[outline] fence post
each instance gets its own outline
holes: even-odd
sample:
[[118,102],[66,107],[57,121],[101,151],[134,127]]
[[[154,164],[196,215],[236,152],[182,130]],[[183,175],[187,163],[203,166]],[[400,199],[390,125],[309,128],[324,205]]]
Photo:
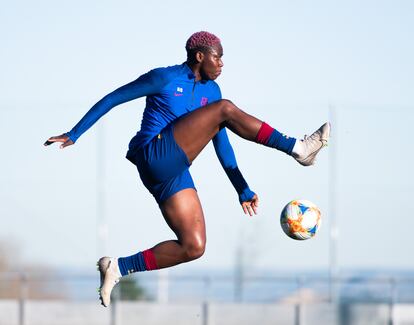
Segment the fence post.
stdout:
[[297,303],[295,304],[294,313],[294,324],[297,325],[301,325],[301,311],[302,297],[301,293],[302,285],[302,281],[300,277],[298,277],[296,278],[297,290]]
[[202,325],[208,325],[209,323],[209,306],[210,288],[211,284],[210,277],[206,276],[205,278],[204,276],[204,282],[205,290],[204,297],[202,305]]
[[112,299],[110,307],[110,325],[116,325],[116,319],[118,307],[118,303],[120,300],[121,299],[120,286],[118,286],[118,288],[112,292]]
[[397,293],[396,286],[396,279],[395,279],[391,277],[390,280],[390,293],[389,318],[388,323],[389,325],[393,325],[394,323],[394,308],[396,301],[396,291]]
[[18,315],[18,319],[19,325],[24,325],[25,321],[25,301],[27,297],[27,278],[25,274],[20,272],[19,279],[20,284],[19,289],[19,302]]

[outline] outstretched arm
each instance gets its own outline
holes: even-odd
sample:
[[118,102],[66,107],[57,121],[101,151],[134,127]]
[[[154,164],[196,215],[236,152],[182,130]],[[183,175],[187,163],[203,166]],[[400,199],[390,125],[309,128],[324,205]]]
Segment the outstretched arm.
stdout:
[[215,148],[216,153],[223,168],[237,192],[239,196],[239,200],[246,215],[248,212],[250,216],[257,213],[258,204],[259,200],[257,195],[252,191],[250,189],[239,169],[237,165],[237,162],[225,128],[222,128],[213,139],[213,143]]
[[61,135],[49,138],[43,145],[49,145],[55,142],[62,142],[61,148],[62,148],[75,143],[80,136],[90,128],[93,124],[114,107],[121,104],[138,98],[156,93],[160,91],[164,84],[164,81],[161,74],[157,70],[153,70],[137,78],[136,80],[117,89],[104,97],[94,105],[72,129],[71,131]]

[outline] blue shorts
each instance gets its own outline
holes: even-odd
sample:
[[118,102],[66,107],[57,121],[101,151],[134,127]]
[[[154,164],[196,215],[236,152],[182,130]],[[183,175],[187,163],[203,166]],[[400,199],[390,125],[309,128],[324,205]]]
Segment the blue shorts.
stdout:
[[145,186],[155,198],[159,205],[174,194],[186,188],[195,188],[192,178],[189,171],[190,163],[184,151],[179,147],[174,138],[173,131],[173,125],[169,125],[157,136],[152,139],[147,145],[137,150],[129,150],[126,158],[137,166],[141,180]]

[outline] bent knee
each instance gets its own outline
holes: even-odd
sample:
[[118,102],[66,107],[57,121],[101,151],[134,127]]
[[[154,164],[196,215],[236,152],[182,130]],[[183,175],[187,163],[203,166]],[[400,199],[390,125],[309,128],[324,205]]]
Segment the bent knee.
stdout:
[[203,240],[195,240],[185,245],[184,247],[186,258],[189,261],[194,260],[199,258],[204,254],[205,250],[205,241]]
[[227,118],[236,110],[238,109],[236,105],[230,100],[226,99],[221,99],[219,102],[221,111],[223,115]]
[[231,100],[227,99],[220,99],[219,102],[220,103],[223,105],[234,106],[234,104]]

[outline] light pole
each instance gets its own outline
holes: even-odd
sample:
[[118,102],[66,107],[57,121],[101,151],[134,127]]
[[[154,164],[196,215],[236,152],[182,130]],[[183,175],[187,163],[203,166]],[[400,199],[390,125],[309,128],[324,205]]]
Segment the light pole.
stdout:
[[108,229],[106,209],[106,176],[105,149],[104,145],[105,141],[105,134],[104,121],[100,121],[100,122],[97,126],[97,136],[96,169],[96,209],[97,231],[97,253],[99,257],[107,255],[108,251]]
[[337,246],[338,235],[337,218],[337,166],[338,130],[337,110],[333,105],[329,105],[329,119],[332,127],[331,132],[331,136],[333,139],[333,145],[329,147],[329,183],[328,187],[329,191],[329,208],[328,210],[330,222],[329,243],[329,276],[330,302],[337,302],[336,282],[338,275]]

